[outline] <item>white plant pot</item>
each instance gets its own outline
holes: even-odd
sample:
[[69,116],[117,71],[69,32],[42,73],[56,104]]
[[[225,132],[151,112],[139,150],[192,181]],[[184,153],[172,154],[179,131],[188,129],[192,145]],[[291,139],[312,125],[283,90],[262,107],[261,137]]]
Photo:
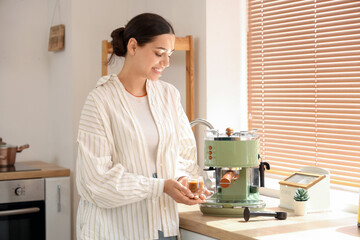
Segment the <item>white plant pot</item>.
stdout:
[[302,216],[306,215],[307,211],[307,201],[294,201],[294,211],[295,215]]

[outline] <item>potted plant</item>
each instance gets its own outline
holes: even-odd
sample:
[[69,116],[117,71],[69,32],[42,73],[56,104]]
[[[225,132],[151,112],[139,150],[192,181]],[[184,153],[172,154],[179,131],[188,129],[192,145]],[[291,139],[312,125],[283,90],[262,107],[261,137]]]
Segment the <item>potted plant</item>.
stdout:
[[302,188],[298,188],[295,193],[294,197],[293,197],[295,201],[294,202],[294,211],[296,215],[302,216],[306,215],[306,207],[309,196],[307,190]]

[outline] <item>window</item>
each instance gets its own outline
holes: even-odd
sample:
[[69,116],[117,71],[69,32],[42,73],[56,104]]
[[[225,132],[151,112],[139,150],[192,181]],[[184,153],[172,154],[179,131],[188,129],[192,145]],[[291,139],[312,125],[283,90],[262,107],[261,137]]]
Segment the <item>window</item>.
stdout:
[[273,173],[287,175],[306,165],[322,167],[330,170],[332,183],[356,187],[360,187],[360,1],[332,0],[304,0],[300,1],[282,0],[248,0],[248,109],[249,129],[258,129],[261,138],[260,150],[263,160],[269,162]]

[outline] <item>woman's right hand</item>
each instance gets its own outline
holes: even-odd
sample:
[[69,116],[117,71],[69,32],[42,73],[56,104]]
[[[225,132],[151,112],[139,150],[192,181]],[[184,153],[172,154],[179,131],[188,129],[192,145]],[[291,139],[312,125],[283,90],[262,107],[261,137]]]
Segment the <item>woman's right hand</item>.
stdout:
[[201,203],[205,202],[204,201],[204,200],[200,198],[195,198],[194,194],[186,187],[179,182],[173,179],[169,179],[165,180],[164,188],[164,192],[170,196],[172,198],[178,203],[182,203],[188,205],[193,205]]

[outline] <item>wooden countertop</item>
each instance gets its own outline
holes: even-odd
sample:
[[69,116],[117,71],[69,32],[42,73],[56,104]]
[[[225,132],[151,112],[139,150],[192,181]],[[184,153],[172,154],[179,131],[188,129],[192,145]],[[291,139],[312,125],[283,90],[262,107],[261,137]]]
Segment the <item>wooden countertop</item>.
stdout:
[[253,239],[270,240],[275,240],[284,239],[288,240],[307,239],[347,240],[360,239],[360,228],[357,227],[357,215],[350,213],[339,211],[316,213],[310,213],[305,216],[295,216],[292,210],[278,208],[279,199],[276,199],[262,196],[262,199],[266,202],[268,206],[264,211],[284,211],[288,212],[288,216],[286,220],[278,220],[272,217],[255,217],[246,222],[241,218],[231,218],[208,216],[201,213],[198,205],[190,206],[179,204],[180,228],[195,232],[214,238],[219,239],[230,240],[234,239],[238,240],[242,239],[247,240]]
[[70,170],[62,167],[60,167],[54,164],[38,161],[31,161],[27,162],[19,162],[15,163],[15,167],[17,170],[20,169],[25,169],[29,168],[34,170],[15,171],[7,172],[0,171],[0,181],[3,180],[27,179],[32,178],[42,178],[57,177],[70,176]]

